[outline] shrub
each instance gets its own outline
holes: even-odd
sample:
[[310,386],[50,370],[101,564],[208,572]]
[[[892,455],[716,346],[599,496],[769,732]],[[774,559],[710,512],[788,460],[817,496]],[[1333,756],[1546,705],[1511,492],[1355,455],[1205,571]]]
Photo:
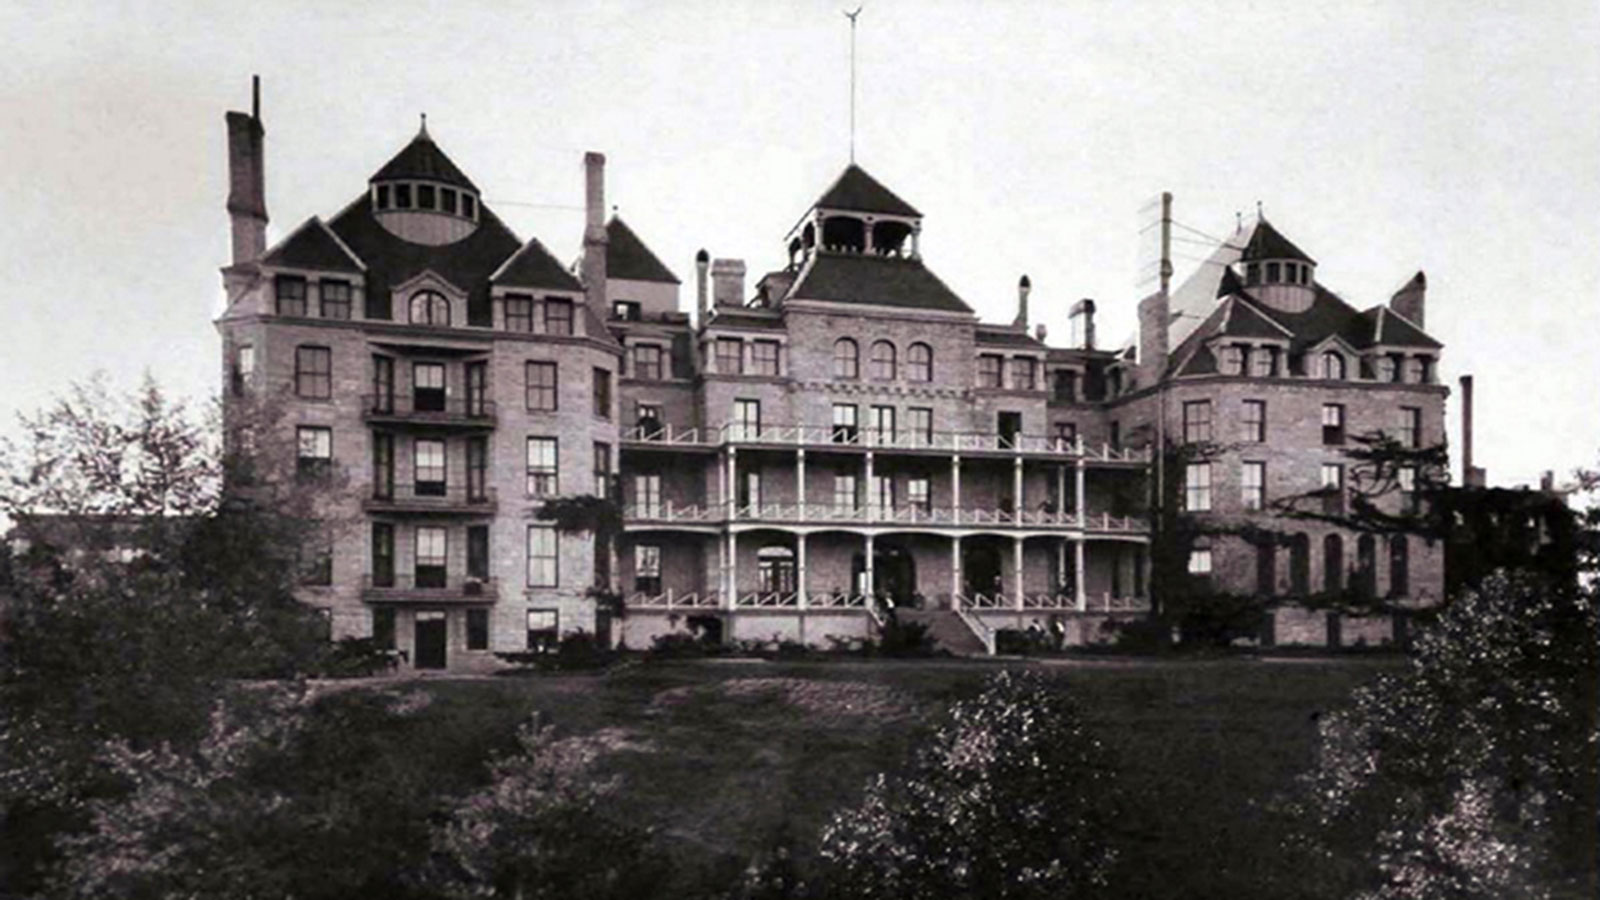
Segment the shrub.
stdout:
[[705,639],[690,633],[676,631],[654,637],[650,648],[647,652],[650,658],[659,659],[672,659],[701,658],[707,655],[709,644]]
[[1055,652],[1057,648],[1055,640],[1046,632],[1035,629],[1026,629],[1006,628],[995,631],[995,648],[997,653],[1007,655],[1042,655]]
[[936,655],[939,651],[936,640],[930,635],[928,624],[915,621],[903,621],[891,613],[886,620],[877,644],[877,651],[883,655],[893,657],[924,657]]
[[314,670],[322,678],[349,678],[368,677],[393,671],[397,662],[394,652],[378,643],[375,639],[346,637],[329,646]]

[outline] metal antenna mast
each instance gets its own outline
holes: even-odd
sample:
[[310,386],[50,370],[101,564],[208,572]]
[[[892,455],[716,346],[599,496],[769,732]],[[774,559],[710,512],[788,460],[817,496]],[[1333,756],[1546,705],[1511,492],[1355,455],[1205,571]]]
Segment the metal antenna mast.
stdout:
[[850,161],[853,165],[855,158],[855,133],[856,129],[855,118],[856,72],[856,30],[857,18],[864,7],[859,5],[855,11],[842,13],[850,20]]

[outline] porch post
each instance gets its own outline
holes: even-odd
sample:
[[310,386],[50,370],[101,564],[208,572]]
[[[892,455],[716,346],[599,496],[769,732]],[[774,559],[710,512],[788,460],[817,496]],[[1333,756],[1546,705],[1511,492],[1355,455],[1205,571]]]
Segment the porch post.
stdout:
[[961,496],[961,458],[958,454],[952,457],[952,500],[953,522],[958,524],[961,520],[961,511],[962,507]]
[[867,533],[864,538],[865,542],[864,573],[866,584],[863,592],[869,599],[869,605],[875,603],[874,543],[874,537],[871,533]]
[[1014,605],[1019,612],[1023,609],[1024,595],[1023,566],[1024,558],[1024,539],[1021,534],[1014,537],[1014,578],[1015,594]]
[[725,608],[732,609],[737,606],[737,599],[736,595],[737,583],[736,534],[730,530],[727,534],[726,541],[727,576],[727,597],[725,603]]
[[1067,569],[1067,550],[1068,538],[1063,537],[1058,541],[1056,565],[1057,585],[1056,592],[1058,596],[1063,593],[1062,589],[1065,585],[1065,576]]
[[1076,606],[1078,611],[1082,612],[1087,610],[1085,553],[1085,540],[1081,537],[1075,541],[1075,582]]
[[732,521],[736,515],[736,496],[735,492],[736,476],[736,458],[737,450],[730,446],[724,460],[722,492],[728,519]]
[[1022,522],[1022,514],[1026,509],[1023,493],[1023,460],[1019,454],[1014,461],[1013,489],[1015,521]]
[[864,463],[865,481],[863,488],[866,498],[865,510],[867,521],[872,521],[877,518],[874,513],[874,506],[876,499],[873,481],[873,451],[869,450],[865,452]]
[[807,534],[801,531],[797,536],[797,570],[796,574],[797,582],[797,605],[799,609],[804,610],[808,607],[808,596],[806,587],[807,559]]
[[1067,468],[1063,465],[1057,465],[1057,509],[1059,513],[1065,514],[1067,508],[1066,497],[1066,474]]
[[1086,498],[1085,465],[1081,456],[1075,464],[1075,490],[1076,514],[1080,523],[1086,523],[1087,519]]
[[803,522],[808,519],[806,481],[806,450],[802,448],[797,451],[797,489],[798,519]]
[[961,593],[961,556],[960,552],[961,542],[961,536],[953,536],[951,547],[951,609],[956,608],[957,603],[956,599]]

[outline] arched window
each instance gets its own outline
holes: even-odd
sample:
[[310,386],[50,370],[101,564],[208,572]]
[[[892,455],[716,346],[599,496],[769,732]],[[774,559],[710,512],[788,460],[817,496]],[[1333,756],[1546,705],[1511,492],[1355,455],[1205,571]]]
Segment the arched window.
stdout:
[[1335,534],[1329,534],[1324,539],[1323,545],[1324,563],[1324,590],[1329,593],[1337,592],[1343,588],[1343,547],[1342,536]]
[[760,548],[757,552],[760,591],[764,594],[791,594],[796,592],[794,551],[783,545],[770,545]]
[[1321,377],[1330,380],[1345,380],[1345,361],[1342,355],[1333,351],[1325,351],[1321,357]]
[[450,323],[450,308],[448,300],[441,294],[431,291],[422,291],[412,296],[410,304],[410,323],[415,324],[423,324],[447,327]]
[[1376,594],[1376,541],[1373,535],[1363,534],[1358,538],[1357,547],[1356,583],[1353,585],[1364,599],[1373,599]]
[[877,380],[894,380],[896,372],[896,349],[890,342],[881,340],[874,343],[871,350],[872,377]]
[[931,382],[933,369],[933,352],[930,346],[924,343],[919,342],[909,345],[907,360],[908,366],[907,379],[914,382]]
[[858,346],[854,340],[847,338],[840,338],[835,342],[833,372],[835,378],[844,379],[855,379],[859,377],[859,353]]
[[1389,542],[1390,568],[1389,593],[1390,597],[1406,597],[1409,593],[1409,545],[1407,537],[1403,535],[1394,535]]
[[1291,590],[1297,597],[1309,594],[1310,577],[1309,538],[1304,533],[1297,533],[1290,541],[1290,570]]

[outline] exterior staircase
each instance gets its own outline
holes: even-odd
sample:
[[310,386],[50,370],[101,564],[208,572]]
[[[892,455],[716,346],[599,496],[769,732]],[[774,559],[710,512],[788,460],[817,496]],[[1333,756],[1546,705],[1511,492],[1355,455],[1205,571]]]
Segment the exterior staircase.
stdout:
[[898,618],[903,623],[918,622],[927,626],[929,636],[937,642],[938,648],[958,656],[987,656],[987,650],[983,641],[977,637],[956,612],[949,610],[923,610],[900,608],[895,611]]

